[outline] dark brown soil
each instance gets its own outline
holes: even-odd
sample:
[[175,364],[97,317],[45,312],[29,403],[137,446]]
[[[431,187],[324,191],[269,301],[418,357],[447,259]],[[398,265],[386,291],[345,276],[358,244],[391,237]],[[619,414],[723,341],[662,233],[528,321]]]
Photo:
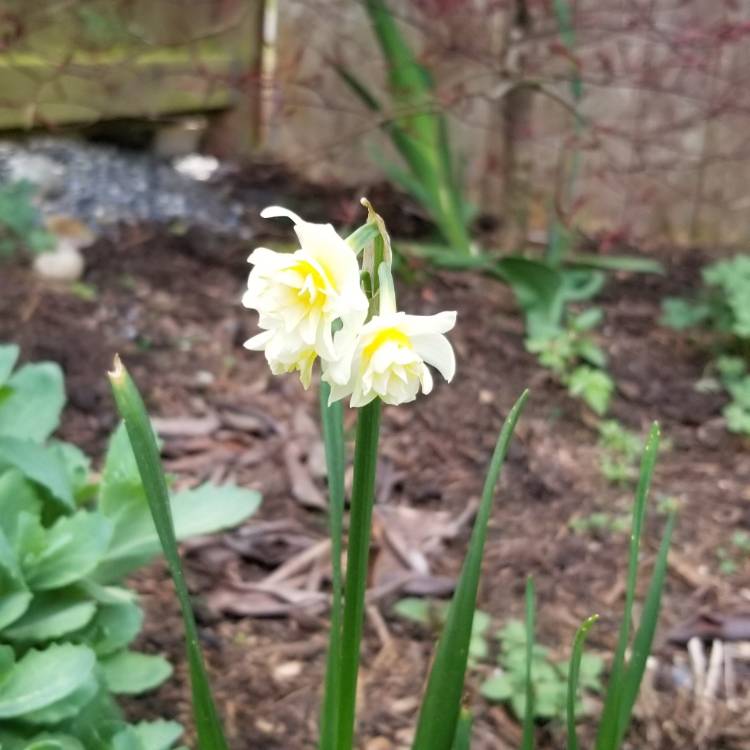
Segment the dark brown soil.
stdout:
[[[524,349],[522,326],[509,289],[481,277],[417,271],[414,282],[401,288],[401,306],[419,314],[458,309],[458,326],[451,336],[460,364],[455,382],[410,406],[384,409],[380,502],[459,514],[480,494],[483,474],[504,415],[524,388],[531,387],[531,399],[509,456],[487,544],[480,604],[499,624],[521,613],[525,577],[534,574],[539,598],[539,639],[563,658],[579,622],[595,611],[602,615],[588,642],[604,655],[612,648],[623,603],[627,535],[572,532],[569,522],[597,511],[627,512],[633,487],[608,485],[600,473],[595,420],[552,379]],[[118,351],[144,392],[154,416],[198,416],[229,412],[256,418],[258,427],[166,444],[184,479],[230,479],[263,491],[262,511],[251,522],[286,519],[315,540],[325,537],[325,516],[295,500],[284,451],[301,419],[316,420],[316,396],[292,378],[271,378],[261,355],[245,351],[240,344],[254,331],[255,316],[239,307],[251,246],[219,244],[204,235],[175,236],[132,228],[117,243],[101,240],[87,252],[87,281],[97,292],[93,301],[38,283],[25,268],[4,265],[0,271],[0,339],[20,342],[25,359],[56,359],[66,371],[69,402],[61,434],[99,458],[116,419],[104,374]],[[601,336],[618,388],[612,414],[642,434],[658,419],[668,443],[656,470],[643,559],[643,570],[649,572],[665,519],[655,511],[659,498],[676,497],[681,507],[655,654],[667,665],[675,655],[663,637],[670,628],[701,611],[732,612],[747,603],[747,563],[731,576],[719,574],[717,552],[736,529],[750,526],[750,455],[747,442],[726,432],[721,419],[722,396],[697,392],[707,355],[696,342],[657,325],[661,297],[688,291],[697,274],[697,255],[664,255],[670,271],[663,277],[613,276],[601,300],[606,316]],[[204,642],[232,746],[238,750],[313,748],[325,651],[327,613],[294,612],[288,617],[259,619],[219,616],[201,601],[224,580],[211,561],[199,547],[187,552]],[[360,746],[372,750],[407,747],[432,647],[432,635],[391,616],[397,593],[377,601],[387,631],[368,621],[362,672]],[[134,578],[148,611],[143,647],[167,653],[177,665],[175,678],[154,696],[128,704],[132,714],[175,716],[189,725],[189,701],[178,614],[164,567],[157,563]],[[697,721],[690,705],[670,692],[644,692],[633,747],[693,747]],[[481,667],[468,679],[467,700],[476,710],[476,748],[517,748],[520,731],[503,708],[487,704],[476,692],[489,667]],[[716,711],[705,732],[705,748],[748,747],[750,731],[736,716]],[[430,560],[437,574],[455,576],[465,551],[468,529],[464,529],[440,558]],[[232,554],[230,563],[252,580],[274,568],[270,551],[265,562]],[[560,728],[541,729],[547,747],[563,747]],[[252,459],[234,461],[240,450]]]

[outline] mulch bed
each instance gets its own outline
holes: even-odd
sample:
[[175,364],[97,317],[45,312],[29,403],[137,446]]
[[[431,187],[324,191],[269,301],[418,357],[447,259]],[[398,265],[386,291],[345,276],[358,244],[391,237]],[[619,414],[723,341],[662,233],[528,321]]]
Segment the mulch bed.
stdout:
[[[116,420],[105,374],[118,351],[144,392],[152,413],[161,417],[219,419],[214,430],[166,439],[166,458],[183,482],[232,480],[263,492],[262,510],[248,525],[277,522],[266,546],[243,552],[241,534],[229,534],[219,545],[189,545],[186,553],[205,646],[233,748],[297,750],[313,747],[328,630],[326,609],[299,610],[282,617],[249,618],[221,613],[210,596],[226,584],[227,565],[245,581],[258,581],[296,551],[295,544],[326,537],[326,515],[305,502],[325,487],[311,454],[290,465],[289,444],[307,440],[316,419],[316,395],[291,378],[271,378],[261,355],[244,351],[241,343],[255,331],[255,316],[240,307],[250,247],[200,234],[175,235],[142,227],[123,230],[117,243],[103,238],[87,251],[86,282],[97,291],[93,301],[39,283],[26,269],[8,265],[0,273],[0,339],[20,342],[25,360],[54,359],[66,370],[69,402],[60,434],[100,459]],[[522,328],[510,290],[485,278],[416,268],[411,284],[400,286],[400,306],[418,314],[456,308],[459,322],[451,336],[459,362],[456,380],[413,405],[384,411],[379,502],[428,512],[442,509],[457,518],[480,494],[484,471],[503,417],[524,388],[531,387],[531,399],[508,458],[487,544],[480,604],[500,624],[510,616],[521,616],[524,581],[532,573],[537,583],[539,640],[563,658],[579,622],[595,611],[602,617],[588,639],[592,649],[605,653],[613,646],[623,601],[627,536],[574,533],[569,521],[597,512],[627,512],[633,488],[612,486],[601,477],[595,420],[524,349]],[[749,605],[745,564],[732,576],[719,575],[717,551],[737,528],[750,526],[750,455],[747,442],[726,432],[721,419],[722,396],[697,392],[707,356],[693,340],[657,325],[661,297],[686,292],[696,280],[699,255],[664,253],[669,272],[663,277],[613,276],[600,300],[606,316],[601,335],[618,388],[612,414],[642,434],[658,419],[669,444],[658,464],[651,498],[676,497],[681,508],[655,652],[663,664],[671,663],[673,652],[663,634],[701,611],[730,612]],[[380,597],[365,630],[360,735],[367,750],[407,747],[433,643],[433,635],[390,615],[398,590]],[[190,726],[189,699],[178,614],[164,567],[158,562],[134,577],[148,612],[142,648],[166,653],[177,666],[174,680],[153,695],[127,704],[132,716],[174,716]],[[633,747],[694,747],[695,713],[671,691],[645,691]],[[476,709],[476,748],[517,748],[520,730],[502,707],[488,705],[477,693],[487,666],[468,679],[467,700]],[[733,715],[717,714],[706,729],[704,747],[749,747],[750,730]],[[437,578],[456,577],[470,531],[465,524],[430,562]],[[643,566],[649,571],[665,519],[653,510],[647,526]],[[542,730],[543,745],[562,748],[560,727]],[[584,721],[583,737],[593,731]]]

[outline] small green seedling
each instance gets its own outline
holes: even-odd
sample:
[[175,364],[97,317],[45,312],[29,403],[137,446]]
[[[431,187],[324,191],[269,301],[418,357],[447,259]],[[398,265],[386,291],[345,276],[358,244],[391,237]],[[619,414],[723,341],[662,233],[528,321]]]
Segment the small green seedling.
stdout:
[[[499,670],[482,685],[481,694],[490,701],[508,705],[518,720],[523,718],[526,706],[525,688],[526,672],[526,628],[520,620],[510,620],[496,634],[499,644]],[[548,649],[534,643],[532,651],[532,679],[534,699],[533,708],[534,720],[541,721],[554,719],[565,722],[569,662],[565,661],[556,662],[550,658]],[[584,653],[581,660],[578,686],[584,691],[602,693],[601,677],[604,665],[603,661],[599,656],[589,653]],[[583,701],[578,699],[576,705],[576,715],[582,715],[585,710]]]
[[600,423],[599,428],[599,446],[601,454],[600,463],[602,473],[606,480],[613,484],[623,484],[636,480],[638,475],[638,463],[643,447],[643,441],[636,433],[627,429],[618,420],[607,420]]
[[717,551],[717,556],[719,563],[719,569],[722,574],[727,575],[734,575],[750,556],[750,533],[743,531],[735,531],[731,538],[729,546],[720,547]]

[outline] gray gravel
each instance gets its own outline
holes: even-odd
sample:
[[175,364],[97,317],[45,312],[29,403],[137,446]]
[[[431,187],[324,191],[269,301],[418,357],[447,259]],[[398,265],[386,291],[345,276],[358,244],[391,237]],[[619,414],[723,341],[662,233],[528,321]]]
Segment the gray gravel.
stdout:
[[77,218],[99,235],[120,224],[152,223],[172,225],[176,223],[189,227],[198,226],[212,231],[246,237],[251,232],[243,219],[243,207],[225,196],[220,183],[201,182],[182,175],[169,163],[150,153],[126,150],[115,146],[95,144],[63,138],[41,137],[22,142],[0,141],[0,182],[4,183],[23,177],[37,184],[39,205],[44,215],[60,214]]

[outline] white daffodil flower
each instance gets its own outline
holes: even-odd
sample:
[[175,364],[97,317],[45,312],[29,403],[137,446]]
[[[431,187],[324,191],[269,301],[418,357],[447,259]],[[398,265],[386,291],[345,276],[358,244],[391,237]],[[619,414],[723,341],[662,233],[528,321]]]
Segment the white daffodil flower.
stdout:
[[381,274],[380,301],[380,312],[362,327],[352,361],[349,380],[343,385],[330,380],[324,368],[324,377],[331,385],[330,403],[351,395],[350,406],[360,408],[379,396],[385,404],[397,405],[415,400],[420,390],[427,395],[432,389],[434,380],[426,364],[434,366],[449,383],[453,379],[456,364],[454,351],[444,334],[455,326],[456,311],[448,311],[429,316],[410,315],[396,310],[392,282],[383,284],[385,274]]
[[[359,331],[366,318],[369,303],[360,285],[360,274],[356,255],[330,224],[318,224],[306,222],[289,210],[274,205],[260,213],[264,218],[285,217],[292,219],[301,248],[293,253],[276,252],[266,248],[257,248],[248,259],[254,266],[249,276],[247,289],[242,300],[244,306],[259,311],[259,326],[263,331],[245,343],[245,348],[263,351],[273,373],[299,371],[304,386],[309,387],[312,367],[316,356],[321,356],[331,382],[344,382],[349,375],[351,359]],[[337,320],[341,321],[340,330],[333,334],[331,325]]]

